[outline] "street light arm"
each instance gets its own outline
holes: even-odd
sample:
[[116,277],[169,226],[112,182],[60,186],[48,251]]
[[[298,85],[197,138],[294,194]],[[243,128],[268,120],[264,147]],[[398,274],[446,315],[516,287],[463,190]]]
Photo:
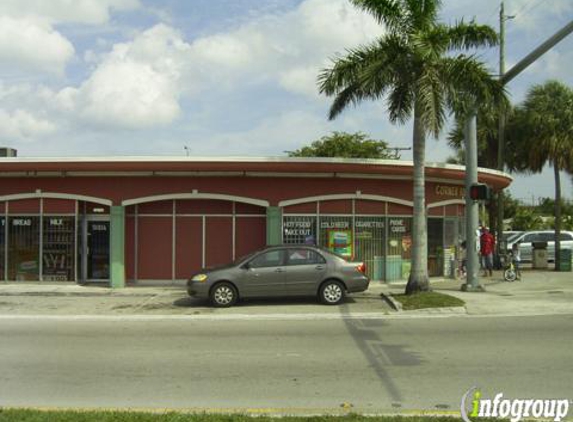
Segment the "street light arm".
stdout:
[[501,76],[501,82],[505,85],[550,49],[570,34],[573,30],[573,21],[572,21],[547,40],[528,55],[507,72]]

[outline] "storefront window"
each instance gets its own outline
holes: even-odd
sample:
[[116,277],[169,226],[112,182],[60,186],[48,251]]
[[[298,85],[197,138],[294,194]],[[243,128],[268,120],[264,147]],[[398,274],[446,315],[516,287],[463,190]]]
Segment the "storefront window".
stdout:
[[8,276],[9,280],[24,281],[34,281],[39,279],[39,242],[40,238],[39,229],[39,217],[24,216],[26,217],[13,216],[9,218],[9,234],[8,257]]
[[74,256],[75,244],[74,240],[75,232],[75,217],[44,217],[43,224],[43,280],[48,281],[69,281],[74,280]]
[[385,235],[385,217],[355,217],[355,259],[365,262],[368,276],[373,280],[384,280],[384,257]]
[[284,216],[283,221],[283,244],[316,244],[316,216]]
[[409,278],[411,267],[412,243],[412,217],[392,217],[388,219],[388,230],[387,253],[385,269],[386,276],[386,280],[390,281]]
[[352,217],[342,216],[320,216],[320,223],[319,244],[338,254],[348,258],[353,258],[355,254],[353,237],[352,222]]

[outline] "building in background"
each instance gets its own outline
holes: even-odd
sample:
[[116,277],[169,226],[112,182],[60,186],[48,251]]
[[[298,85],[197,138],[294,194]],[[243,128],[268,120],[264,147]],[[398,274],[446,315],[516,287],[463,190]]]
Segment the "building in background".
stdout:
[[[99,282],[118,287],[149,282],[170,284],[182,281],[201,268],[224,264],[268,244],[312,243],[326,247],[344,256],[365,260],[372,279],[389,281],[407,278],[410,269],[412,241],[412,163],[403,161],[308,158],[204,158],[180,157],[32,158],[0,157],[0,280],[12,282],[29,281],[51,282]],[[449,274],[455,248],[464,237],[464,167],[429,163],[426,168],[426,188],[429,270],[431,276]],[[512,180],[507,174],[481,168],[478,179],[497,190],[507,187]]]

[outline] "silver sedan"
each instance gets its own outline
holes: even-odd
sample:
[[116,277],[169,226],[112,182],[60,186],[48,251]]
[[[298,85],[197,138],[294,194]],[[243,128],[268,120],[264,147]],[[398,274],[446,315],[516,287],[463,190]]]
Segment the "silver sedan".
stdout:
[[200,298],[208,298],[215,307],[228,307],[234,305],[239,298],[301,296],[316,296],[323,304],[336,305],[343,301],[346,293],[366,291],[370,281],[366,275],[365,263],[359,262],[349,262],[340,256],[318,247],[303,245],[289,245],[268,247],[241,258],[229,265],[211,269],[205,269],[188,280],[187,287],[189,295]]

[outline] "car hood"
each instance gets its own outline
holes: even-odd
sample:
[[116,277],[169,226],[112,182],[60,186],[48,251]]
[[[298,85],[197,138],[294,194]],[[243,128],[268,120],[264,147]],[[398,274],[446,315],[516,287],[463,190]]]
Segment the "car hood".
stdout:
[[215,266],[211,267],[207,267],[198,272],[199,273],[204,273],[206,274],[214,272],[228,269],[233,268],[237,265],[233,264],[225,264],[223,265]]

